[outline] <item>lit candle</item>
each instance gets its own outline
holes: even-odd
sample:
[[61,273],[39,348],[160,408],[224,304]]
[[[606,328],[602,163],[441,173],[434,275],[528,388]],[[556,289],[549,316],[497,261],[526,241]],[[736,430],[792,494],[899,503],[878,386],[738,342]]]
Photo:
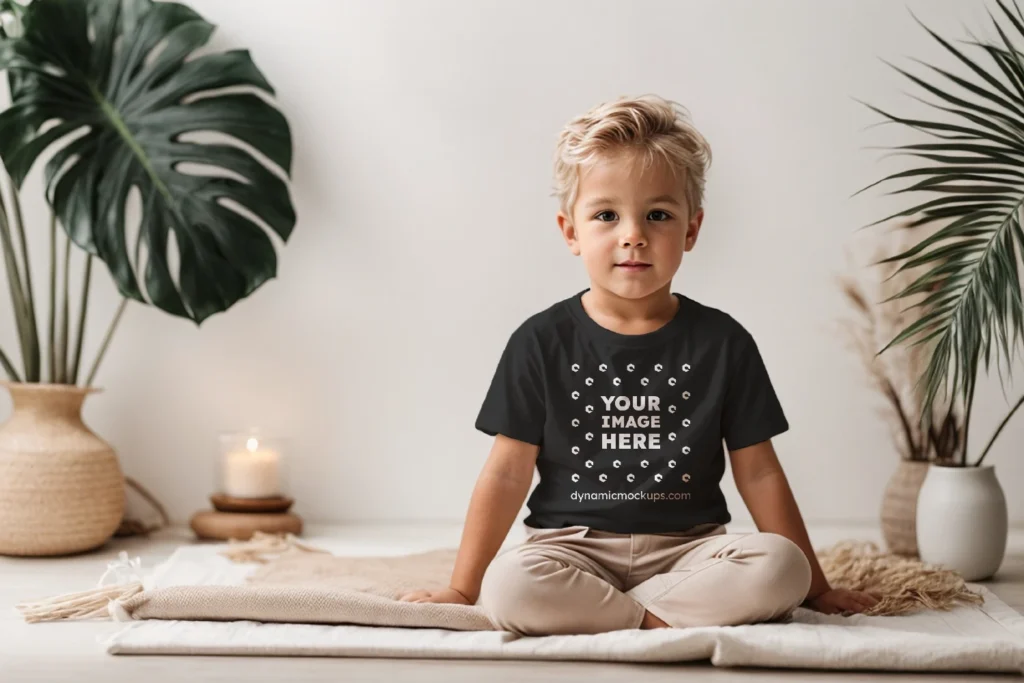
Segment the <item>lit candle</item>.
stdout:
[[249,498],[271,497],[280,495],[279,482],[279,455],[274,451],[266,448],[260,449],[258,438],[248,438],[245,449],[226,453],[223,465],[224,469],[224,493],[229,496]]

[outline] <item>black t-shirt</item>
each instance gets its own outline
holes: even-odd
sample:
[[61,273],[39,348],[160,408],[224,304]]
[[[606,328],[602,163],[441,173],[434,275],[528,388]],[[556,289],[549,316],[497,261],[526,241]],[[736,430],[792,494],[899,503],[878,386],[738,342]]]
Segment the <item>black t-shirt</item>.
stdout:
[[536,529],[580,525],[621,533],[658,533],[681,531],[703,523],[727,523],[732,520],[720,484],[726,466],[722,441],[731,452],[769,439],[789,429],[787,421],[752,335],[730,315],[675,292],[679,306],[672,321],[649,333],[627,336],[602,327],[585,312],[581,300],[586,289],[528,318],[510,335],[475,423],[477,429],[541,446],[536,464],[541,478],[527,502],[530,513],[523,523]]

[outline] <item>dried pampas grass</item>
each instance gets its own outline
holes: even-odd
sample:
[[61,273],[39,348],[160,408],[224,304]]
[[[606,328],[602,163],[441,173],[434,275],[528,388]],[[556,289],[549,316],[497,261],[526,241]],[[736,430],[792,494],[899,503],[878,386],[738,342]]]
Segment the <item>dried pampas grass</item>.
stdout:
[[924,271],[919,267],[898,272],[900,263],[878,263],[884,259],[910,248],[926,236],[924,232],[938,227],[921,226],[910,229],[905,222],[892,225],[886,231],[863,233],[862,241],[851,243],[846,250],[847,271],[836,279],[852,313],[839,321],[844,342],[862,361],[869,382],[885,399],[882,412],[901,457],[913,461],[952,461],[962,445],[963,427],[963,410],[957,405],[936,397],[929,420],[923,420],[923,391],[918,380],[923,376],[933,349],[933,343],[916,344],[911,341],[895,345],[879,355],[878,351],[928,311],[921,304],[927,296],[927,292],[888,301],[915,281]]

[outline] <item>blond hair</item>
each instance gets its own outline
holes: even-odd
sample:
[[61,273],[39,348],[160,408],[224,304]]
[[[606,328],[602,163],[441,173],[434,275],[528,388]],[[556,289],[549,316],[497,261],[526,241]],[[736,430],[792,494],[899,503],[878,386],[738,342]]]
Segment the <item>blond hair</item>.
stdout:
[[703,205],[705,175],[711,161],[711,150],[707,141],[692,123],[686,109],[676,102],[654,95],[644,95],[633,98],[625,97],[598,105],[586,113],[571,120],[559,134],[554,163],[554,196],[558,197],[561,210],[570,216],[577,197],[581,168],[597,160],[601,155],[621,150],[640,155],[645,169],[660,155],[677,178],[682,174],[685,180],[685,194],[691,218]]

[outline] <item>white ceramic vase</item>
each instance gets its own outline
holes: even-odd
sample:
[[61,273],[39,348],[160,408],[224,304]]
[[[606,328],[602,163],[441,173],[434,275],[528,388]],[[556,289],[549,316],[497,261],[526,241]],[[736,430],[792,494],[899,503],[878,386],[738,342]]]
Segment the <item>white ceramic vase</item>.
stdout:
[[966,581],[982,580],[993,576],[1004,559],[1008,534],[1008,510],[1003,490],[996,477],[993,464],[971,467],[945,466],[931,463],[918,496],[916,518],[917,540],[921,561],[941,565],[961,573]]

